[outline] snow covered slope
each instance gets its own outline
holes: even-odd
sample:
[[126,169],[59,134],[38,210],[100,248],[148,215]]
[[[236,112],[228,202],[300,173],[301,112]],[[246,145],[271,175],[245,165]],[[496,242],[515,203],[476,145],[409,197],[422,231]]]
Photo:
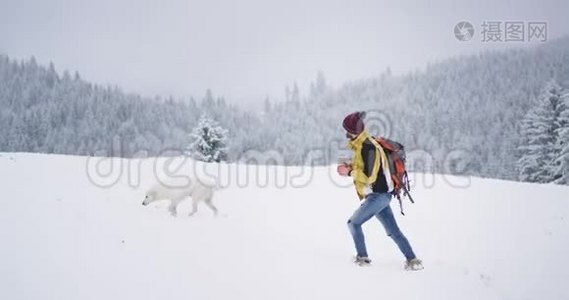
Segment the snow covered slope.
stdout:
[[[0,153],[0,299],[365,299],[461,299],[569,299],[569,290],[565,285],[569,276],[569,261],[566,256],[569,245],[569,188],[564,186],[525,184],[473,178],[468,182],[464,178],[415,174],[414,194],[417,204],[405,203],[407,217],[398,217],[399,223],[426,266],[422,272],[404,272],[403,257],[375,219],[363,225],[373,266],[362,269],[352,264],[353,246],[345,222],[359,203],[348,180],[334,175],[332,168],[304,169],[304,176],[297,177],[302,168],[278,168],[278,173],[268,177],[262,174],[247,173],[235,165],[224,165],[219,175],[229,186],[216,192],[215,201],[221,213],[216,219],[204,206],[192,219],[185,216],[190,209],[188,202],[184,202],[177,218],[169,216],[165,201],[145,208],[141,204],[145,189],[153,183],[153,162],[118,160],[124,164],[116,184],[105,188],[94,185],[102,181],[92,177],[85,157],[7,153]],[[142,181],[136,186],[137,162],[141,162]],[[393,211],[398,211],[397,203],[392,202]]]

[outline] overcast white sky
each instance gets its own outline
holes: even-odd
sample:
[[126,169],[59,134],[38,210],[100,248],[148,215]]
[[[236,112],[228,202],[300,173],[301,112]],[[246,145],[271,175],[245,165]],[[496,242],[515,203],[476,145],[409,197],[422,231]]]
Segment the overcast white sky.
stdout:
[[[289,0],[162,0],[0,0],[0,52],[19,59],[34,56],[43,65],[52,60],[58,70],[79,71],[83,78],[97,83],[118,85],[127,91],[147,95],[202,96],[207,88],[231,101],[246,103],[262,100],[267,94],[274,98],[282,98],[285,85],[297,81],[303,88],[314,77],[317,70],[323,70],[329,82],[333,85],[378,74],[388,66],[396,73],[423,67],[426,63],[463,53],[472,53],[485,49],[524,46],[537,43],[482,43],[480,34],[482,21],[547,21],[549,40],[569,33],[569,0],[469,1],[433,0],[429,1]],[[454,24],[462,20],[473,22],[476,32],[471,42],[458,42],[453,35]]]

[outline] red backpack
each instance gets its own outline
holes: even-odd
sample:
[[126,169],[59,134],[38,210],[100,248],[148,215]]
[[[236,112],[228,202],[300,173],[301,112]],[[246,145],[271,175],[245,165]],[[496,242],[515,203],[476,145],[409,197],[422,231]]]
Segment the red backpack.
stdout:
[[385,152],[388,160],[389,168],[391,175],[391,180],[393,181],[394,187],[392,194],[397,197],[400,205],[401,214],[404,215],[401,198],[401,194],[408,197],[412,204],[414,201],[410,193],[410,186],[405,164],[406,160],[406,153],[403,145],[397,142],[381,137],[376,137],[375,139]]

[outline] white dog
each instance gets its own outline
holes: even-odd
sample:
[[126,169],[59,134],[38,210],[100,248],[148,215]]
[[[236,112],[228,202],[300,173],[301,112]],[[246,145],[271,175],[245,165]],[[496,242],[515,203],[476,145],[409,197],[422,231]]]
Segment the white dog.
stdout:
[[177,208],[178,204],[188,197],[192,197],[192,210],[189,216],[193,215],[197,212],[199,203],[203,202],[217,215],[218,211],[212,201],[213,193],[216,185],[206,183],[199,180],[191,180],[189,184],[185,186],[178,186],[163,184],[157,184],[147,191],[142,205],[146,206],[154,201],[167,199],[171,201],[169,208],[170,213],[175,217],[177,214]]

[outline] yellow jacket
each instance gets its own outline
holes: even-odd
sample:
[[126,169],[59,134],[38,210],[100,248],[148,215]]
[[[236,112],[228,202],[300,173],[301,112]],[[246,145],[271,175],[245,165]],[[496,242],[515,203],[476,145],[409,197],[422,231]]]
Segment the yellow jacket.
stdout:
[[[393,184],[391,178],[387,157],[383,149],[374,138],[370,136],[366,129],[356,137],[356,138],[348,142],[348,147],[354,151],[352,166],[352,170],[350,174],[353,180],[358,196],[360,200],[364,198],[366,194],[366,188],[372,185],[377,180],[377,176],[381,166],[386,166],[382,168],[388,187],[389,192],[393,190]],[[363,144],[368,139],[375,147],[375,153],[372,171],[369,177],[364,173],[364,161],[361,152]]]

